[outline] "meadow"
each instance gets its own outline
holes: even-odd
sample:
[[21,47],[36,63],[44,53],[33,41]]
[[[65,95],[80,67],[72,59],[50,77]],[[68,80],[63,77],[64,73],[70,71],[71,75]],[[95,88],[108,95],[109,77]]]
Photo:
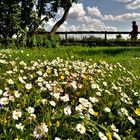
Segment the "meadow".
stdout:
[[30,49],[24,48],[16,49],[0,49],[0,140],[33,140],[37,139],[46,140],[139,140],[140,136],[140,66],[140,47],[88,47],[74,46],[70,47],[66,46],[62,46],[57,48],[34,48]]

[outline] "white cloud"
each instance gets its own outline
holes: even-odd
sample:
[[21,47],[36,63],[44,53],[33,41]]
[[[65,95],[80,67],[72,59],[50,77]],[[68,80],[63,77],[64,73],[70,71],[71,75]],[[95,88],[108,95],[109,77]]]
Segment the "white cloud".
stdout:
[[[92,18],[89,16],[84,16],[75,21],[75,23],[77,22],[77,24],[71,24],[70,24],[66,21],[65,20],[64,24],[62,24],[58,30],[59,31],[106,31],[104,30],[113,31],[117,31],[117,29],[115,27],[111,26],[107,26],[100,20]],[[55,20],[51,19],[50,18],[49,23],[48,21],[45,25],[45,29],[48,31],[50,31],[56,22]]]
[[111,21],[115,20],[115,17],[112,15],[104,15],[103,20],[111,20]]
[[[73,5],[70,10],[67,20],[59,27],[58,31],[103,31],[107,30],[112,31],[117,31],[116,27],[110,26],[106,26],[104,22],[102,20],[96,19],[95,20],[94,16],[102,18],[103,17],[101,13],[98,8],[93,6],[94,7],[87,7],[87,14],[85,11],[82,3],[77,3],[79,4],[73,4]],[[49,20],[45,25],[45,29],[48,31],[50,31],[54,25],[62,16],[64,11],[61,9],[60,9],[57,15],[56,20],[52,19]],[[112,15],[112,20],[114,20],[113,17]],[[104,17],[106,20],[108,19]],[[69,20],[71,21],[69,24]]]
[[76,3],[78,4],[73,3],[72,7],[70,8],[69,15],[68,14],[69,18],[76,19],[85,15],[86,13],[84,10],[83,4],[81,3]]
[[84,17],[80,17],[77,21],[79,22],[79,26],[78,24],[80,30],[104,30],[105,29],[105,25],[104,24],[101,20],[93,18],[89,16],[82,16]]
[[[79,24],[80,25],[76,25],[62,24],[64,25],[59,28],[59,31],[117,31],[116,27],[108,26],[104,26],[106,25],[102,22],[98,20],[92,20],[96,22],[91,23],[93,24],[89,23],[85,23],[87,24],[83,23]],[[77,38],[86,36],[87,37],[91,35],[87,34],[82,34],[84,35],[79,34],[75,35],[76,34],[72,34],[68,36],[71,37],[77,37]],[[104,38],[104,34],[90,34],[93,36]],[[109,38],[115,37],[113,35],[109,36],[111,35],[108,35],[108,39]]]
[[105,30],[108,31],[117,31],[117,28],[112,26],[106,26]]
[[103,20],[107,20],[118,21],[129,21],[136,20],[140,20],[140,13],[127,13],[125,14],[116,16],[110,15],[104,15]]
[[99,7],[87,7],[88,13],[91,17],[92,16],[102,17],[102,15],[99,9],[97,8]]
[[127,5],[126,6],[127,9],[136,9],[140,8],[140,0],[136,0],[131,3]]
[[[65,21],[58,29],[58,31],[77,31],[77,29],[78,31],[77,26],[73,25],[69,25],[67,21]],[[44,25],[46,26],[44,26],[46,31],[50,31],[54,25],[57,21],[53,19],[51,19]]]
[[119,2],[125,2],[123,3],[127,2],[131,2],[133,0],[115,0]]
[[115,27],[111,26],[107,26],[100,20],[92,18],[89,16],[84,16],[80,18],[75,22],[78,22],[78,24],[73,24],[71,25],[67,24],[63,24],[59,29],[60,31],[64,31],[63,29],[65,29],[65,31],[104,31],[106,30],[113,31],[117,31],[117,29]]
[[128,20],[126,21],[136,20],[140,20],[140,13],[126,13],[128,14],[120,15],[116,16],[116,19],[121,21],[125,21]]

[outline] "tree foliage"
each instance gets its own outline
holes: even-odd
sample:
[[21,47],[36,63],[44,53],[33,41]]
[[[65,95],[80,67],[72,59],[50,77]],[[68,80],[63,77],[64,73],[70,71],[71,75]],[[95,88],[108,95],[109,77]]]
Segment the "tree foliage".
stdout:
[[56,31],[66,19],[73,2],[77,2],[77,0],[0,0],[0,12],[1,10],[0,17],[0,36],[2,36],[4,38],[8,37],[12,37],[14,34],[18,34],[21,30],[27,31],[29,35],[31,33],[32,33],[39,28],[40,25],[42,25],[43,21],[47,22],[50,18],[54,18],[56,13],[58,12],[59,8],[63,8],[64,12],[63,16],[62,17],[54,26],[51,31],[51,32],[55,33]]
[[17,2],[17,0],[1,0],[0,3],[0,12],[1,10],[0,17],[0,35],[5,38],[7,37],[11,37],[15,34],[16,34],[19,28],[20,16],[20,11],[19,6]]
[[33,0],[21,0],[20,7],[21,5],[21,16],[20,14],[21,19],[20,22],[21,28],[25,29],[25,27],[27,27],[31,26],[32,22],[33,23],[35,16],[34,18],[32,11],[33,13],[33,8],[34,4]]

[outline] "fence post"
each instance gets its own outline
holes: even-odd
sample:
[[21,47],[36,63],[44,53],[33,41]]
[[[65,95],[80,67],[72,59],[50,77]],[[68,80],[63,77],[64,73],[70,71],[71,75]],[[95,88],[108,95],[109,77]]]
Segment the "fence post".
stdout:
[[105,31],[105,46],[107,43],[107,31]]
[[65,37],[66,45],[68,42],[68,38],[67,31],[65,31]]

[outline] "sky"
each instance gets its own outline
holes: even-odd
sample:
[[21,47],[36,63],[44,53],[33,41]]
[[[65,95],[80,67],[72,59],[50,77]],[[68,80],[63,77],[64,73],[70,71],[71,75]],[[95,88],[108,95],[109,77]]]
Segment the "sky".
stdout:
[[[131,21],[135,20],[136,21],[138,26],[140,26],[140,0],[78,0],[78,3],[74,3],[71,8],[67,19],[64,23],[59,29],[58,31],[131,31],[132,27]],[[51,19],[46,25],[45,23],[45,28],[47,31],[51,31],[50,30],[55,23],[63,14],[63,10],[61,9],[60,9],[57,15],[56,21]]]

